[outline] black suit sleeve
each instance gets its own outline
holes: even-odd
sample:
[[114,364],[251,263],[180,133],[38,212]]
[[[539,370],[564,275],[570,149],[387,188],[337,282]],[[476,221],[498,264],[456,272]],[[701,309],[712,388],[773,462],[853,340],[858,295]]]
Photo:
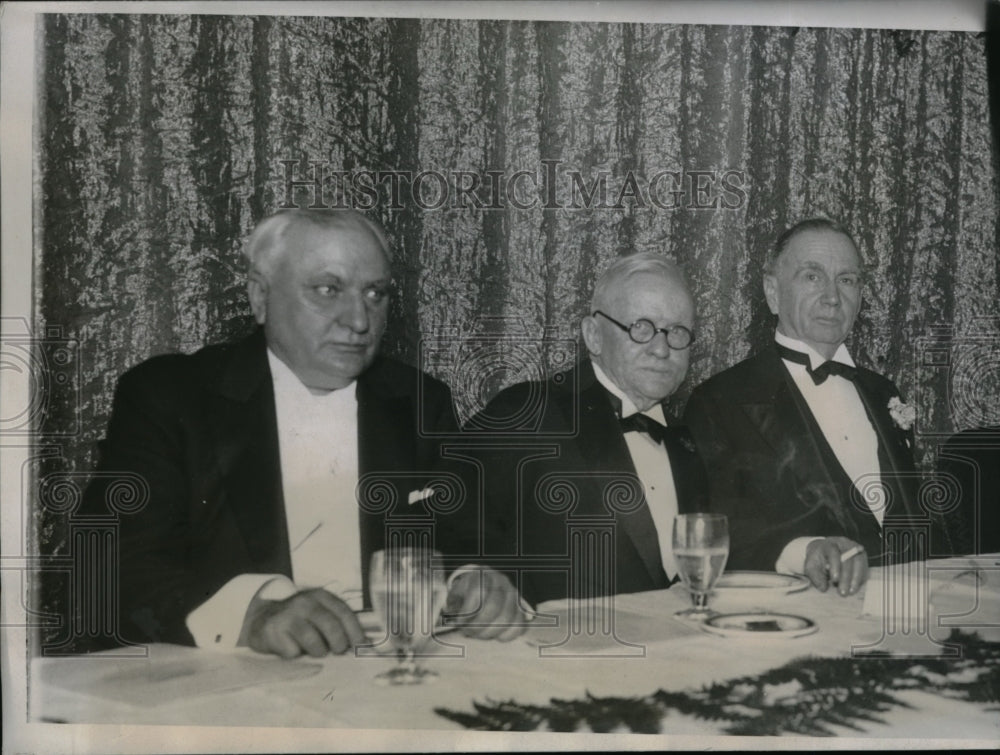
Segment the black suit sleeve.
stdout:
[[[423,511],[433,517],[435,533],[434,538],[435,548],[444,555],[450,568],[482,562],[479,479],[474,461],[468,457],[467,444],[459,426],[451,392],[446,384],[423,373],[419,373],[420,390],[412,395],[415,412],[412,425],[414,432],[409,442],[413,444],[414,480],[424,480],[431,485],[439,485],[444,494],[435,497]],[[407,506],[413,512],[417,506]]]
[[521,411],[532,395],[537,395],[539,384],[535,384],[535,394],[527,384],[519,384],[505,389],[491,400],[477,415],[469,419],[463,429],[461,442],[465,480],[468,485],[469,496],[461,525],[461,544],[469,562],[498,569],[518,588],[525,600],[533,604],[538,603],[538,597],[531,588],[530,580],[523,578],[517,566],[512,566],[521,550],[517,524],[521,516],[530,521],[534,509],[531,502],[522,502],[518,470],[527,449],[538,444],[537,428],[533,431],[521,425],[504,424],[501,418],[519,417],[529,427],[542,418],[534,416],[525,419]]
[[796,538],[806,535],[822,535],[824,528],[806,510],[795,516],[787,511],[790,501],[796,494],[791,478],[786,475],[779,482],[778,462],[745,415],[742,408],[726,399],[726,392],[711,386],[694,389],[684,411],[684,422],[690,429],[708,473],[710,509],[729,518],[729,554],[728,569],[772,570],[786,545]]
[[[186,503],[191,493],[186,469],[182,417],[166,398],[177,387],[156,379],[155,372],[140,368],[125,374],[118,383],[106,439],[101,444],[97,472],[86,490],[81,511],[88,516],[105,517],[117,522],[118,593],[109,597],[117,614],[121,639],[138,642],[150,641],[194,644],[184,624],[184,617],[203,600],[192,588],[196,581],[188,555],[192,545]],[[115,502],[132,500],[125,510]]]
[[721,399],[718,392],[698,387],[692,394],[685,407],[683,422],[690,430],[708,474],[710,507],[713,512],[725,514],[729,520],[730,554],[727,569],[772,570],[783,549],[798,533],[776,524],[775,518],[767,513],[775,506],[772,500],[769,505],[760,499],[768,496],[762,489],[767,483],[761,471],[774,463],[765,454],[745,447],[745,439],[756,435],[745,427],[741,438],[741,409]]
[[949,438],[939,451],[938,471],[946,490],[957,495],[957,500],[951,500],[946,504],[947,512],[941,517],[944,547],[952,554],[991,553],[1000,551],[1000,427],[966,430]]

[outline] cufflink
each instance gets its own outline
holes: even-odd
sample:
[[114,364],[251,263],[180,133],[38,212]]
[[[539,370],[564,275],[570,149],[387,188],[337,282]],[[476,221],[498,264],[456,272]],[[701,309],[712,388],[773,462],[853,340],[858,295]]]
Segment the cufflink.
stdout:
[[423,500],[425,500],[433,496],[435,491],[431,486],[423,489],[410,491],[408,495],[408,504],[412,505]]

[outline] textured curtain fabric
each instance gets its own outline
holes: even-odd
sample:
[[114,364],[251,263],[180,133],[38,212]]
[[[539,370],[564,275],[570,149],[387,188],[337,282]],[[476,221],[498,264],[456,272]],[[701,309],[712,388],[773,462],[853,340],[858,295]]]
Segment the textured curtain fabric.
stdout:
[[[572,358],[595,276],[612,259],[635,250],[655,250],[678,260],[688,272],[699,312],[689,380],[675,398],[678,412],[691,387],[767,343],[774,325],[763,299],[759,273],[765,252],[783,227],[807,215],[830,215],[852,228],[870,268],[863,309],[850,344],[856,359],[892,377],[918,411],[918,462],[930,469],[939,438],[963,427],[1000,423],[1000,327],[996,157],[991,144],[984,39],[971,33],[587,23],[144,15],[49,15],[41,22],[37,120],[36,327],[55,326],[76,342],[72,379],[49,385],[40,431],[60,440],[60,452],[40,468],[87,472],[107,422],[114,382],[125,369],[154,354],[195,348],[242,334],[251,328],[241,248],[254,222],[284,205],[355,205],[380,220],[393,236],[397,286],[385,349],[451,383],[462,419],[506,384],[562,369]],[[65,515],[43,505],[37,513],[45,547],[55,553],[65,544]]]

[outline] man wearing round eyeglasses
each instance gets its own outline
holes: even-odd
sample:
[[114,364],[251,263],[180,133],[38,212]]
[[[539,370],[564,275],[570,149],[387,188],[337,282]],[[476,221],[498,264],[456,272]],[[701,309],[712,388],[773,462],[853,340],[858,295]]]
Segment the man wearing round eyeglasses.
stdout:
[[679,266],[658,254],[641,253],[618,259],[599,278],[581,328],[588,356],[572,369],[543,382],[521,383],[502,392],[468,425],[468,429],[499,427],[503,418],[512,418],[511,433],[497,432],[490,438],[498,444],[481,455],[486,490],[485,527],[491,552],[515,555],[524,596],[532,603],[569,596],[582,597],[667,588],[678,574],[670,542],[674,515],[704,508],[707,502],[707,480],[693,442],[684,427],[667,426],[664,403],[685,378],[694,331],[694,304]]

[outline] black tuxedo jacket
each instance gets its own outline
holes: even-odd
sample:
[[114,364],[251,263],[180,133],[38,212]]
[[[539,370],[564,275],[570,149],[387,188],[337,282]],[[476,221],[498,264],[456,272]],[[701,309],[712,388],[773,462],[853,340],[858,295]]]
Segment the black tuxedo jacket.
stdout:
[[[892,537],[884,539],[874,515],[857,494],[773,345],[760,353],[709,379],[694,390],[684,412],[684,422],[690,427],[709,473],[713,509],[729,515],[731,538],[730,569],[772,570],[784,546],[796,536],[846,536],[863,545],[875,565],[884,549],[915,555],[915,548]],[[856,386],[877,435],[882,481],[888,486],[888,503],[883,526],[906,522],[917,513],[915,499],[917,480],[913,461],[911,433],[901,430],[889,415],[888,402],[900,394],[893,383],[877,373],[859,367]]]
[[[243,573],[280,573],[293,578],[286,525],[273,389],[263,333],[260,329],[244,341],[207,347],[194,354],[157,356],[130,370],[119,380],[106,439],[101,444],[98,471],[84,495],[83,512],[108,517],[117,472],[141,476],[148,488],[149,500],[138,511],[118,515],[119,577],[119,625],[123,641],[194,644],[184,622],[186,616],[232,578]],[[422,522],[433,517],[422,505],[408,506],[407,493],[424,487],[437,460],[437,444],[417,431],[456,429],[450,394],[445,385],[406,365],[380,357],[360,378],[357,385],[359,476],[376,475],[396,493],[392,498],[373,497],[374,504],[361,507],[360,534],[366,593],[369,554],[383,547],[387,523],[398,515]]]
[[[589,360],[574,368],[545,381],[522,383],[502,391],[466,426],[470,436],[482,436],[485,428],[495,428],[490,447],[477,452],[483,478],[485,543],[493,562],[519,564],[522,594],[532,604],[561,597],[652,590],[670,586],[662,566],[656,530],[620,426],[612,397],[596,379]],[[703,467],[686,429],[670,428],[667,446],[680,512],[699,510],[707,505],[707,484]],[[613,531],[613,536],[578,539],[579,545],[597,548],[603,556],[613,542],[614,560],[599,558],[596,570],[589,575],[570,574],[571,529],[579,532]]]
[[950,500],[945,504],[944,527],[948,546],[951,552],[959,554],[1000,553],[1000,425],[966,430],[951,436],[938,450],[938,471],[943,483],[953,485],[958,494],[958,501]]

